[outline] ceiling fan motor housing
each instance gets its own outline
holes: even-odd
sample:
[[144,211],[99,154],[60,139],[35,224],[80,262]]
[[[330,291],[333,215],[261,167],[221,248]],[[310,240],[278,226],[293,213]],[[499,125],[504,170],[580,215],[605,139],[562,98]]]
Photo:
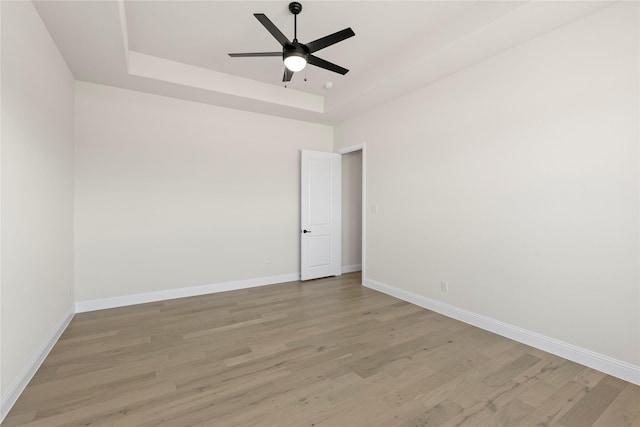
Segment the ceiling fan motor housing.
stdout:
[[310,53],[308,47],[305,45],[295,41],[291,42],[293,43],[288,43],[284,46],[283,51],[283,59],[284,59],[290,56],[299,56],[307,60]]

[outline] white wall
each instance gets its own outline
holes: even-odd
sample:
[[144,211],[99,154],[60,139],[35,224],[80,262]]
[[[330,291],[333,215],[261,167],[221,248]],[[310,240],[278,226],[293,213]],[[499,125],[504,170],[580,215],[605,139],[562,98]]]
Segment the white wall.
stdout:
[[10,405],[28,379],[33,363],[70,318],[73,306],[73,154],[74,80],[31,2],[1,2],[2,14],[2,86],[1,161],[1,287],[1,340],[0,387],[3,403]]
[[235,110],[87,83],[77,82],[76,87],[76,297],[82,301],[295,273],[299,272],[299,149],[331,151],[333,135],[331,127]]
[[342,155],[342,247],[341,251],[343,271],[357,271],[361,269],[362,257],[362,164],[362,151],[355,151]]
[[[619,3],[512,49],[404,97],[348,121],[336,128],[337,148],[367,141],[367,204],[378,204],[380,213],[367,215],[367,277],[371,279],[605,355],[636,366],[640,365],[639,214],[639,43],[638,2]],[[449,280],[450,292],[440,292],[440,280]]]

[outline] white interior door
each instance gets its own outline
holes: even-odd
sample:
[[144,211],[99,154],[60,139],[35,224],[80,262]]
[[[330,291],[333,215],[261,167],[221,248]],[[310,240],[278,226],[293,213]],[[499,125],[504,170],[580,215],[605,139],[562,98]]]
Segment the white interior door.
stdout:
[[341,271],[341,158],[340,154],[302,150],[301,155],[301,280],[340,275]]

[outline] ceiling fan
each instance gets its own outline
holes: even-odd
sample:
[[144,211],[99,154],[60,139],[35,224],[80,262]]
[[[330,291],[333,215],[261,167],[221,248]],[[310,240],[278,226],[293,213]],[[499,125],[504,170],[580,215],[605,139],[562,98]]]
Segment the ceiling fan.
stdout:
[[298,42],[297,37],[297,15],[302,11],[302,5],[298,2],[290,2],[289,9],[294,16],[294,37],[292,42],[262,13],[253,14],[260,22],[274,37],[282,45],[282,52],[232,53],[228,55],[232,57],[269,57],[282,56],[285,68],[282,82],[289,82],[295,72],[301,71],[308,63],[315,66],[344,75],[349,71],[349,70],[313,55],[313,53],[351,37],[356,35],[352,29],[348,28],[329,35],[305,44]]

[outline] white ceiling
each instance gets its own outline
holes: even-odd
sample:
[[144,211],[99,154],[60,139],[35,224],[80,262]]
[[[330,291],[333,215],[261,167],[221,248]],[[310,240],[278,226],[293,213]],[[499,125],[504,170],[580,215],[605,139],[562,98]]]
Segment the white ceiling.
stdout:
[[[68,1],[47,0],[33,2],[76,79],[246,110],[323,123],[337,123],[391,99],[438,80],[498,53],[613,3],[605,1],[302,1],[303,9],[298,18],[298,39],[305,43],[348,27],[353,29],[356,36],[317,52],[317,56],[350,69],[344,76],[311,66],[294,76],[286,89],[281,81],[283,72],[282,58],[229,58],[228,52],[279,51],[280,45],[255,18],[252,13],[264,13],[289,39],[293,38],[293,17],[288,10],[288,1]],[[333,89],[323,89],[324,82],[333,82]]]

